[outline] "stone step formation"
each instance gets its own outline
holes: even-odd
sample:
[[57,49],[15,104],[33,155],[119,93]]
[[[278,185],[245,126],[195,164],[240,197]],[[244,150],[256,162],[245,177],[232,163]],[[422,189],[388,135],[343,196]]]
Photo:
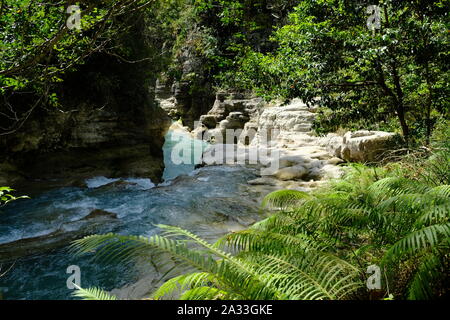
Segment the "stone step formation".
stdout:
[[[264,167],[271,167],[267,163],[267,157],[258,163],[262,173],[260,178],[248,182],[252,185],[272,189],[293,189],[308,191],[321,185],[332,179],[341,177],[344,171],[340,164],[346,161],[358,161],[362,162],[373,161],[387,146],[396,134],[383,132],[365,131],[349,132],[343,136],[336,134],[329,134],[323,137],[317,136],[313,130],[313,123],[316,117],[317,108],[308,106],[299,99],[295,99],[286,105],[270,105],[258,98],[244,99],[225,98],[218,94],[214,107],[207,114],[200,117],[200,124],[192,133],[198,137],[205,136],[220,136],[225,141],[227,129],[243,129],[238,140],[230,142],[236,145],[232,148],[225,148],[219,143],[213,144],[203,157],[204,165],[222,164],[225,160],[227,164],[234,163],[242,164],[237,161],[248,155],[253,151],[259,154],[277,155],[277,170],[264,170]],[[224,154],[220,164],[214,155],[223,150]]]

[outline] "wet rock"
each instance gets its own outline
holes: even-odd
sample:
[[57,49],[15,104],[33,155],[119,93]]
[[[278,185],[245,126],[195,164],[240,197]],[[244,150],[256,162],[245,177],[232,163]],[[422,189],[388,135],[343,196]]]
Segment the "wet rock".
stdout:
[[58,247],[62,246],[75,239],[79,236],[76,232],[65,232],[61,230],[58,230],[51,233],[45,235],[34,237],[21,239],[16,241],[0,244],[0,260],[7,260],[14,259],[19,257],[38,253],[47,251],[52,249]]
[[279,184],[279,180],[269,177],[262,177],[260,178],[255,179],[248,181],[249,186],[250,185],[263,185],[274,186],[278,186]]
[[112,189],[116,189],[118,188],[123,189],[132,186],[136,186],[137,184],[137,183],[121,180],[117,180],[119,181],[114,181],[100,186],[94,189],[97,189],[102,191],[106,191]]
[[76,179],[72,180],[67,184],[73,187],[80,188],[87,188],[87,185],[85,179]]
[[293,180],[300,179],[307,175],[308,174],[308,170],[303,166],[299,165],[294,166],[280,169],[275,172],[274,176],[281,180],[285,181],[288,180]]
[[81,219],[83,220],[87,220],[99,218],[105,218],[116,219],[118,218],[116,213],[114,213],[99,209],[96,209],[92,211],[85,217]]
[[107,229],[111,228],[119,222],[116,214],[107,211],[96,209],[86,216],[78,220],[62,224],[59,228],[46,234],[33,237],[29,237],[10,242],[0,244],[0,261],[5,261],[18,258],[29,255],[42,253],[68,245],[71,241],[93,234],[95,234],[100,226]]
[[67,245],[74,240],[90,235],[95,234],[96,230],[100,223],[104,226],[105,220],[98,217],[86,220],[84,219],[65,224],[59,229],[44,235],[26,238],[6,243],[0,244],[0,261],[7,261],[29,255],[35,254],[39,254],[53,250]]
[[299,164],[303,164],[309,161],[302,155],[290,155],[286,156],[280,157],[279,164],[280,169],[293,166]]

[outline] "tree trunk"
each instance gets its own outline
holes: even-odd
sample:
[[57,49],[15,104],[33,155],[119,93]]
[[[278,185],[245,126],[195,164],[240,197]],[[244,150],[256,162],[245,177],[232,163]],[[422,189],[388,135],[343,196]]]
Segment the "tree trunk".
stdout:
[[[409,141],[409,128],[407,124],[405,119],[406,109],[404,103],[404,94],[401,85],[401,81],[400,76],[398,70],[398,61],[396,56],[393,54],[391,55],[392,61],[391,66],[393,77],[393,81],[395,89],[395,93],[390,89],[391,94],[394,98],[396,105],[396,111],[402,130],[403,135],[407,145]],[[390,24],[389,21],[389,17],[386,6],[384,9],[385,22],[388,28]]]

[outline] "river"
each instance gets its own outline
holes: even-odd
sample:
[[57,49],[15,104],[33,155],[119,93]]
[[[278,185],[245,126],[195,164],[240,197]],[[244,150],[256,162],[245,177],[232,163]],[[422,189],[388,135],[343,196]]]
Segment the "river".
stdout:
[[[98,234],[113,232],[121,234],[151,236],[159,231],[154,224],[165,224],[183,227],[200,235],[211,241],[228,232],[242,229],[260,219],[258,205],[261,194],[251,189],[246,182],[257,177],[255,170],[238,166],[224,166],[206,167],[195,170],[193,165],[174,165],[170,156],[175,145],[179,143],[194,145],[190,136],[168,131],[164,148],[166,168],[164,175],[165,181],[158,186],[148,179],[136,178],[109,179],[105,177],[92,177],[86,181],[86,187],[67,187],[47,191],[28,200],[20,200],[5,206],[0,213],[0,274],[10,269],[0,280],[0,294],[3,299],[71,299],[72,290],[67,288],[66,282],[69,275],[65,272],[70,265],[80,266],[82,287],[100,287],[106,290],[127,286],[146,276],[146,269],[122,265],[97,263],[91,255],[75,257],[68,252],[68,246],[72,240],[88,234]],[[85,218],[94,210],[103,210],[112,214],[116,217]]]

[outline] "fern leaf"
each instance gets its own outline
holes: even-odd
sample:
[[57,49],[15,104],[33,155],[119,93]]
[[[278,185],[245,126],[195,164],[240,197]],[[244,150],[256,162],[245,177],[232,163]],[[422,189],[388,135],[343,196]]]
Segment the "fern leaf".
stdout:
[[264,209],[274,210],[275,209],[286,210],[294,207],[298,205],[303,201],[312,197],[310,194],[301,191],[293,190],[279,190],[266,195],[263,200],[261,207]]
[[78,287],[77,290],[72,293],[73,296],[80,298],[84,300],[116,300],[118,299],[114,296],[109,294],[105,291],[102,290],[98,288],[89,288],[85,289]]
[[385,262],[389,261],[393,259],[398,258],[404,255],[416,254],[420,252],[420,250],[431,248],[435,246],[443,237],[450,237],[450,223],[445,224],[435,225],[429,226],[411,233],[393,245],[386,253],[384,259]]

